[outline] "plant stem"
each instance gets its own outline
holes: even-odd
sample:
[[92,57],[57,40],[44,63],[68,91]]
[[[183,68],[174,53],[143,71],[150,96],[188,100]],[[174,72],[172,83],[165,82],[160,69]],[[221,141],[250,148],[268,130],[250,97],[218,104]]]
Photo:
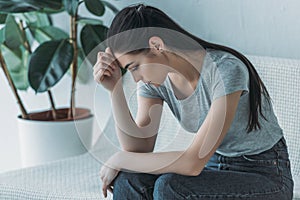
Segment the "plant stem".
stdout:
[[77,71],[78,64],[77,61],[78,54],[77,39],[77,11],[78,11],[77,9],[74,16],[71,16],[71,34],[70,32],[71,41],[73,45],[74,52],[73,59],[71,66],[72,81],[71,90],[71,98],[69,114],[69,118],[73,118],[76,116],[75,109],[75,90]]
[[[32,53],[31,48],[26,35],[22,20],[20,20],[19,25],[19,27],[23,35],[24,39],[24,46],[26,49],[30,54]],[[52,92],[49,90],[48,89],[48,94],[51,105],[52,116],[55,121],[57,118],[57,112],[55,106],[55,104],[53,98]]]
[[25,38],[24,45],[24,46],[29,53],[31,54],[32,53],[31,48],[28,41],[25,31],[25,29],[24,29],[22,20],[20,20],[19,25],[19,26],[24,38]]
[[49,99],[51,104],[52,112],[53,119],[56,120],[57,118],[56,110],[53,98],[52,92],[50,90],[46,91],[48,92]]
[[24,119],[28,119],[28,115],[22,102],[21,98],[20,98],[16,88],[11,77],[7,68],[7,66],[4,59],[0,48],[0,60],[1,66],[7,79],[12,90],[14,95],[17,100],[17,102],[20,108],[23,120]]

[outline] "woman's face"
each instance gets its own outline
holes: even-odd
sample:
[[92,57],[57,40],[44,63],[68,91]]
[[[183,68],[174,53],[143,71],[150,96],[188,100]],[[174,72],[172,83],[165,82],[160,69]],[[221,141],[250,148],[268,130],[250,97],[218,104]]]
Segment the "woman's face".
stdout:
[[171,71],[171,69],[168,65],[168,59],[164,56],[162,55],[149,52],[150,53],[144,54],[145,53],[133,54],[123,54],[123,55],[116,53],[115,55],[120,64],[122,68],[129,70],[129,71],[132,75],[135,81],[135,82],[142,81],[145,83],[149,83],[152,84],[157,87],[163,83],[166,78],[167,74]]

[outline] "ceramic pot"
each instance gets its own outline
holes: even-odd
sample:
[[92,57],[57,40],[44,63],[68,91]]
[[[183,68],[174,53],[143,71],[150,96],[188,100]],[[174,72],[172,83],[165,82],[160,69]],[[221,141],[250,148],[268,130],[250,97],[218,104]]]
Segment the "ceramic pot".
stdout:
[[[33,119],[24,119],[18,118],[18,124],[20,145],[22,165],[24,167],[29,167],[64,158],[81,154],[87,152],[92,143],[93,127],[93,115],[87,114],[74,120],[64,120],[50,121],[38,120],[37,115],[41,115],[41,113],[48,113],[51,111],[46,111],[44,112],[34,113],[30,114]],[[81,109],[79,113],[86,113],[87,109]],[[62,111],[66,112],[67,109],[59,109]]]

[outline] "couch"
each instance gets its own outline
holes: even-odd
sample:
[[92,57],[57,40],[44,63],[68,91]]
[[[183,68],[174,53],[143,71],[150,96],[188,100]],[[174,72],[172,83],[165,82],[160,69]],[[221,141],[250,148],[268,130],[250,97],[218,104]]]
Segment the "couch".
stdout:
[[[24,199],[68,199],[72,200],[81,199],[104,199],[101,193],[101,182],[99,176],[99,170],[104,161],[119,149],[119,144],[115,134],[113,117],[110,117],[105,127],[94,146],[88,153],[48,163],[43,165],[7,172],[0,174],[0,199],[7,199],[11,200]],[[273,100],[274,108],[287,141],[291,161],[292,173],[295,184],[294,189],[294,200],[300,200],[300,106],[299,102],[300,98],[300,60],[287,59],[270,57],[254,56],[247,56],[252,62],[261,76],[267,87]],[[187,147],[193,139],[193,135],[181,129],[181,128],[172,115],[168,107],[165,106],[164,109],[158,137],[155,147],[155,151],[181,150]],[[129,74],[124,76],[125,91],[132,113],[136,113],[136,87]],[[110,193],[107,199],[113,199]]]

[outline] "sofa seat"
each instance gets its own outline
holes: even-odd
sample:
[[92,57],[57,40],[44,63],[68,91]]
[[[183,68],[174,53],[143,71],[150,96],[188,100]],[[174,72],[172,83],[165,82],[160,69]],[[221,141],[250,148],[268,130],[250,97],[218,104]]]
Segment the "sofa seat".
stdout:
[[294,183],[294,195],[293,199],[296,200],[300,200],[300,176],[295,176],[293,177]]
[[85,153],[85,154],[50,163],[48,164],[9,172],[2,174],[0,180],[0,199],[14,200],[29,199],[43,200],[56,199],[68,199],[72,200],[81,199],[102,199],[101,187],[101,183],[99,175],[99,171],[102,165],[89,153]]

